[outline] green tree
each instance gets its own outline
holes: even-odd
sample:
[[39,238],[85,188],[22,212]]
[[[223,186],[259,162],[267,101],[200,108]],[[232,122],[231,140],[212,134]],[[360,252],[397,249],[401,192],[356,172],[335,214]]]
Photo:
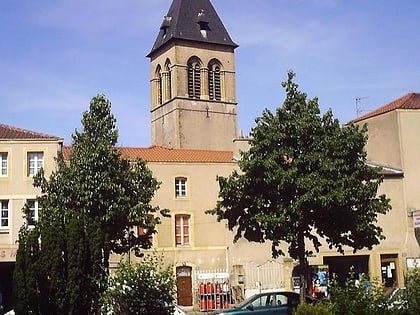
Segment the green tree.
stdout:
[[[281,243],[287,243],[289,256],[298,260],[301,266],[305,267],[307,251],[304,240],[310,240],[317,252],[321,245],[320,238],[326,239],[330,248],[334,247],[340,252],[344,251],[344,246],[351,246],[355,251],[364,247],[371,248],[383,238],[382,229],[376,225],[378,214],[385,214],[390,208],[388,199],[383,195],[377,197],[377,190],[383,179],[377,169],[367,166],[364,147],[367,140],[367,127],[360,128],[352,123],[342,129],[337,119],[333,119],[331,110],[321,116],[317,98],[308,101],[306,94],[298,90],[298,85],[292,81],[295,75],[291,70],[288,74],[288,80],[282,84],[286,91],[286,97],[282,107],[278,108],[275,113],[265,110],[260,117],[256,119],[256,126],[251,130],[250,149],[241,153],[241,158],[238,164],[242,172],[234,172],[228,177],[217,177],[220,188],[218,203],[209,213],[217,215],[218,220],[227,220],[228,228],[236,231],[234,241],[242,237],[254,242],[271,241],[273,258],[285,254],[281,248]],[[300,268],[302,284],[306,283],[304,268]]]
[[[34,186],[40,188],[41,194],[39,200],[43,206],[38,221],[33,229],[23,228],[19,238],[18,261],[15,272],[14,283],[17,287],[15,309],[25,309],[24,303],[30,298],[40,302],[35,306],[26,306],[27,310],[19,314],[97,314],[100,307],[100,299],[102,292],[106,289],[109,263],[111,253],[123,254],[132,250],[140,257],[142,248],[150,248],[149,238],[155,231],[155,226],[160,222],[156,212],[167,215],[167,211],[154,207],[149,203],[160,185],[143,161],[139,160],[132,164],[127,160],[122,158],[120,150],[116,147],[118,132],[115,126],[116,121],[111,112],[111,103],[101,94],[92,99],[89,110],[83,113],[82,124],[84,130],[74,132],[72,150],[69,161],[65,161],[61,152],[57,153],[57,168],[47,180],[42,169],[34,179]],[[131,230],[136,225],[147,229],[147,234],[139,237]],[[22,287],[16,283],[26,276],[31,278],[30,287]]]
[[172,314],[172,308],[173,296],[175,295],[176,281],[172,266],[164,266],[162,258],[157,253],[153,253],[144,257],[139,264],[131,265],[124,262],[120,263],[116,271],[109,278],[109,283],[107,291],[103,294],[102,313],[109,315],[116,314],[120,315],[127,314],[133,315],[137,314],[150,315],[158,314],[162,315],[167,314]]
[[406,288],[404,296],[407,300],[408,308],[406,311],[406,314],[414,315],[415,314],[420,314],[420,268],[418,267],[408,271],[405,278],[405,282]]

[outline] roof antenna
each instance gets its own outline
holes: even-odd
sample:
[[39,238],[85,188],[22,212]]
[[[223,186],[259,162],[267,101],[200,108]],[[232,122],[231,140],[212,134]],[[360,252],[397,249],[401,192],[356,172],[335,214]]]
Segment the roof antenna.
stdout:
[[359,117],[363,110],[361,108],[360,103],[362,99],[365,99],[370,97],[371,96],[366,96],[364,97],[356,97],[355,101],[356,103],[356,117]]

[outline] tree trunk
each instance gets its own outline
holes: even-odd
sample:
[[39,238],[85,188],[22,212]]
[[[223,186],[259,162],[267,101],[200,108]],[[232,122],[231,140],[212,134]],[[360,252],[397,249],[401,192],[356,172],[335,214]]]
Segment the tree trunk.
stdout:
[[299,267],[300,285],[300,299],[301,303],[305,301],[305,297],[307,293],[307,262],[305,252],[305,247],[304,236],[302,231],[300,231],[298,235],[298,255],[299,263],[300,269]]

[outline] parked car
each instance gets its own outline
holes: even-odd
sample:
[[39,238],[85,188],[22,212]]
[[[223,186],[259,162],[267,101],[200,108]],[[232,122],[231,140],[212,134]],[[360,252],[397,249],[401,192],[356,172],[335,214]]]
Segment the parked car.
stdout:
[[257,294],[247,299],[232,309],[227,309],[215,311],[213,314],[224,315],[224,314],[235,315],[240,315],[247,314],[252,315],[258,315],[262,314],[267,315],[274,314],[291,315],[299,303],[300,301],[300,296],[298,293],[289,291],[278,291],[274,292],[266,292]]

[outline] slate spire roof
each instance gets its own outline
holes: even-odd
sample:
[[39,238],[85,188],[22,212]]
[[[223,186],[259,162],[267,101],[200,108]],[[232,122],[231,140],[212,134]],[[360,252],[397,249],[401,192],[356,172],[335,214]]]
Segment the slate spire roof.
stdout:
[[235,48],[239,46],[233,42],[217,13],[209,0],[173,0],[171,6],[160,27],[160,30],[151,51],[148,55],[149,58],[152,53],[172,40],[176,39],[226,45]]
[[0,124],[0,140],[47,140],[58,141],[63,140],[62,138],[50,135],[32,131],[11,126],[3,124]]
[[381,107],[372,111],[351,121],[353,122],[357,122],[376,116],[398,109],[413,109],[417,110],[420,109],[420,93],[411,92]]

